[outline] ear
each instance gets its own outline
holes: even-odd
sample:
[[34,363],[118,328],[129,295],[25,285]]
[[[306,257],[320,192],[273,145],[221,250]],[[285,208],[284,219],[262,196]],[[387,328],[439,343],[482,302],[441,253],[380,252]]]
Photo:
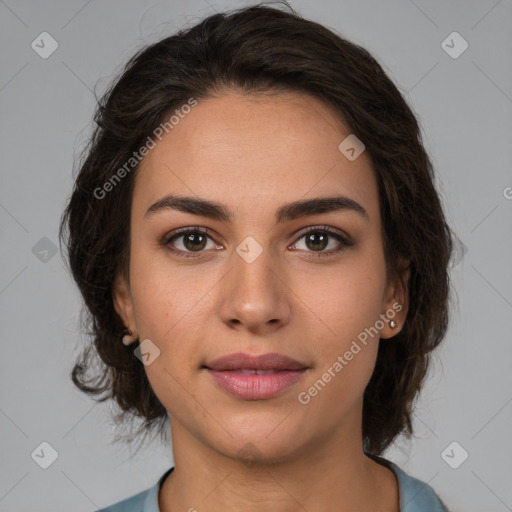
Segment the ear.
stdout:
[[[408,292],[410,272],[410,259],[399,257],[399,275],[397,276],[387,284],[381,317],[384,321],[384,326],[380,333],[380,339],[390,339],[401,331],[405,322],[409,306]],[[395,327],[390,327],[391,319],[398,325]]]
[[118,274],[114,280],[112,294],[113,301],[115,309],[123,322],[124,326],[130,330],[135,334],[137,330],[135,319],[133,303],[131,295],[130,288],[127,278],[123,274]]

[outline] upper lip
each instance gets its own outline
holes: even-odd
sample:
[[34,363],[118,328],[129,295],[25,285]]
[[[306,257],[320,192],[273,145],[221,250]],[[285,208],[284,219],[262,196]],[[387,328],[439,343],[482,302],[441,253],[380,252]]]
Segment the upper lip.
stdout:
[[229,355],[223,356],[207,363],[204,367],[217,371],[244,369],[265,370],[300,370],[308,368],[305,364],[286,356],[276,353],[269,353],[257,356],[241,353],[235,353]]

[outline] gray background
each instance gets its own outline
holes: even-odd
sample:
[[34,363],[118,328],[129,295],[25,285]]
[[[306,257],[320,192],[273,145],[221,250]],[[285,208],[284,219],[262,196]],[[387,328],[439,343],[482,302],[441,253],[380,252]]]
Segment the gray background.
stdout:
[[[1,67],[0,71],[1,167],[0,209],[1,245],[0,304],[2,341],[0,403],[1,454],[0,511],[92,511],[150,487],[172,463],[171,447],[154,442],[130,461],[128,450],[111,445],[112,431],[108,405],[98,405],[74,389],[68,375],[82,342],[77,334],[80,298],[63,266],[61,255],[50,250],[57,244],[58,221],[66,199],[71,192],[73,160],[91,132],[95,85],[100,95],[125,62],[140,46],[157,40],[216,11],[250,4],[246,2],[193,0],[158,2],[128,1],[0,1]],[[416,438],[411,442],[400,441],[385,455],[411,474],[431,484],[454,512],[499,512],[512,510],[512,374],[510,370],[512,349],[512,229],[512,102],[512,0],[452,1],[400,0],[386,1],[326,0],[311,2],[295,0],[291,4],[304,16],[319,21],[374,53],[419,116],[426,144],[438,173],[437,183],[446,204],[448,219],[460,238],[461,256],[454,261],[452,276],[456,292],[451,326],[444,344],[435,356],[433,371],[419,401],[415,416]],[[43,30],[49,32],[60,46],[51,56],[43,60],[30,46]],[[58,452],[58,457],[48,469],[42,469],[30,455],[45,440]],[[452,58],[441,45],[451,32],[458,31],[470,46],[457,58]],[[456,469],[449,467],[460,461],[463,448],[470,456]],[[458,446],[443,459],[442,452],[455,440]],[[460,49],[460,41],[448,44]]]

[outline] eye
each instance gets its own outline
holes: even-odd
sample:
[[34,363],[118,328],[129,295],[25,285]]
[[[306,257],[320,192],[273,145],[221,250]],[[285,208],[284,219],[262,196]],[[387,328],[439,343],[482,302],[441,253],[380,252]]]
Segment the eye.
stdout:
[[[197,227],[188,227],[173,232],[165,236],[160,243],[161,246],[166,248],[171,252],[184,257],[200,257],[202,253],[209,249],[223,249],[222,245],[216,243],[214,239],[209,235],[209,230]],[[290,248],[308,252],[315,256],[328,256],[339,252],[345,247],[353,245],[352,241],[347,237],[342,235],[328,226],[312,226],[303,231],[298,240]]]
[[[353,245],[352,242],[342,235],[328,226],[314,226],[309,228],[301,235],[296,243],[291,247],[295,249],[304,250],[308,252],[319,253],[314,256],[326,256],[341,251],[344,247]],[[329,247],[331,250],[324,250]],[[333,244],[333,239],[337,241]],[[299,242],[304,239],[303,243]]]
[[[222,248],[208,234],[208,230],[195,227],[193,228],[186,228],[177,231],[172,234],[167,236],[162,240],[161,245],[166,247],[172,252],[187,257],[195,257],[193,253],[200,253],[207,249]],[[210,240],[210,245],[207,244]]]

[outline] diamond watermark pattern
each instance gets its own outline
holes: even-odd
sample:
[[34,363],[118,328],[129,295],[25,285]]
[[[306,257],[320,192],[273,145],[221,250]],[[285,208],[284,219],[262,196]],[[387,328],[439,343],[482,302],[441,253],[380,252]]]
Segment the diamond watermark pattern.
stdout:
[[456,59],[462,55],[465,52],[469,45],[468,43],[458,32],[454,31],[447,36],[447,38],[442,41],[441,46],[443,49],[451,58]]
[[42,237],[32,248],[32,253],[43,263],[47,263],[57,252],[57,248],[51,240],[46,237]]
[[351,134],[343,140],[338,147],[339,150],[348,160],[353,161],[357,159],[361,155],[365,149],[365,146],[361,140],[354,134]]
[[153,343],[150,339],[145,339],[134,351],[135,356],[146,366],[148,366],[154,362],[156,358],[160,356],[160,350],[157,345]]
[[255,261],[263,251],[263,249],[259,243],[253,238],[249,236],[247,237],[237,246],[236,251],[247,263],[251,263]]
[[58,453],[47,441],[43,441],[35,448],[31,454],[31,458],[43,469],[46,469],[52,465],[58,457]]
[[55,51],[58,47],[58,42],[47,32],[42,32],[32,41],[31,46],[32,48],[41,58],[46,59],[50,57]]
[[445,448],[441,454],[441,458],[453,469],[456,469],[462,465],[469,456],[468,452],[458,443],[458,442],[454,441]]
[[248,442],[237,452],[237,458],[241,459],[243,463],[249,466],[253,465],[257,460],[261,458],[261,453],[259,449],[252,443]]
[[450,263],[448,267],[453,268],[459,264],[467,254],[468,250],[467,246],[463,243],[457,235],[453,235],[453,251],[450,258]]

